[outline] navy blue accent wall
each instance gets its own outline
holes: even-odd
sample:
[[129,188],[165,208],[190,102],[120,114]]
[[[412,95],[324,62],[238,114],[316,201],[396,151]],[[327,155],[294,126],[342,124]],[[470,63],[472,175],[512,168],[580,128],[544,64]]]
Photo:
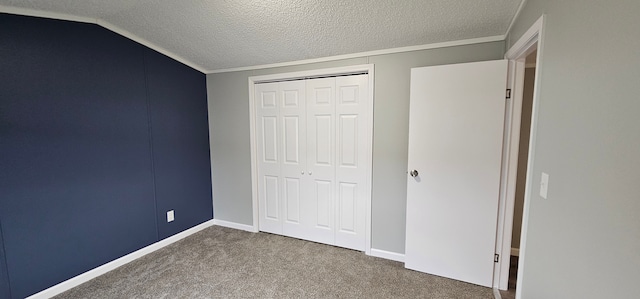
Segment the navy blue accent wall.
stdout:
[[[170,236],[205,220],[212,219],[212,209],[201,208],[212,205],[210,164],[202,162],[210,160],[207,109],[206,94],[206,77],[190,68],[150,49],[145,49],[145,58],[152,130],[153,157],[154,161],[158,226],[160,239]],[[174,222],[167,223],[165,213],[174,209],[176,218]]]
[[[96,25],[4,14],[0,14],[0,96],[0,219],[7,269],[0,269],[0,280],[7,272],[12,299],[25,297],[212,218],[212,213],[205,75],[150,50],[143,46]],[[176,222],[166,223],[166,209],[175,209]]]

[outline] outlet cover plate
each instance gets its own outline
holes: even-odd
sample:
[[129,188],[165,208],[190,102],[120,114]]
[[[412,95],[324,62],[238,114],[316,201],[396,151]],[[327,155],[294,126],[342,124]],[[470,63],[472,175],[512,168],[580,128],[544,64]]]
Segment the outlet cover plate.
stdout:
[[175,210],[171,210],[167,212],[167,222],[171,222],[175,220],[174,211]]

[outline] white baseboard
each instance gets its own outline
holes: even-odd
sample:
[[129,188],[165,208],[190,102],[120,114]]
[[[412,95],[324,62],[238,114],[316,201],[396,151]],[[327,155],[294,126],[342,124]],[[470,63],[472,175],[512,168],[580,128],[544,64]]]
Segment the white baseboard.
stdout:
[[378,257],[391,260],[400,262],[404,262],[405,258],[405,255],[403,254],[393,252],[377,249],[371,248],[371,256]]
[[222,220],[214,219],[213,221],[214,225],[216,225],[235,229],[247,231],[252,232],[258,232],[258,231],[254,226],[232,222]]
[[171,244],[211,226],[215,224],[213,219],[167,238],[157,242],[117,259],[100,266],[76,276],[51,287],[26,298],[29,299],[39,299],[50,298],[66,291],[90,280],[106,273],[128,263]]
[[509,253],[513,256],[519,256],[519,248],[511,248],[511,253]]

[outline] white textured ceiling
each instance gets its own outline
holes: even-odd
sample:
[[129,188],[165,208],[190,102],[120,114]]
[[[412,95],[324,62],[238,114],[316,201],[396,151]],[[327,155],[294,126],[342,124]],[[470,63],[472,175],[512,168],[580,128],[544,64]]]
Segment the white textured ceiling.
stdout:
[[62,14],[93,20],[100,24],[127,32],[136,39],[143,40],[203,71],[211,71],[311,59],[385,49],[504,35],[523,0],[289,0],[55,0],[0,0],[2,11],[20,10]]

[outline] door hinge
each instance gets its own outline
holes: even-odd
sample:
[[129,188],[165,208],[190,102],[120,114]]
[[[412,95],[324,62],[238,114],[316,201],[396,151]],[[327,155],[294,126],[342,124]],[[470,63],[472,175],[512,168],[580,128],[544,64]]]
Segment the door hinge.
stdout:
[[497,263],[499,262],[499,254],[494,254],[494,262]]
[[507,89],[506,92],[506,99],[511,99],[511,89]]

